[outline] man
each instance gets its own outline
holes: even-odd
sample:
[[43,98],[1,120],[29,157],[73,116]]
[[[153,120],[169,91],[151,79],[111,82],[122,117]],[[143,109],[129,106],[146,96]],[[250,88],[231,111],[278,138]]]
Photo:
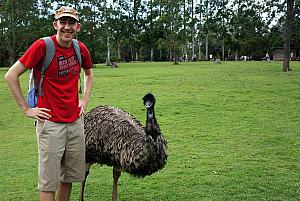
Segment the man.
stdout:
[[37,131],[39,159],[39,179],[40,201],[54,201],[56,191],[57,201],[69,201],[72,186],[72,182],[81,182],[84,180],[85,168],[85,150],[83,120],[81,117],[88,103],[91,92],[93,80],[92,63],[90,57],[89,51],[83,43],[79,42],[82,64],[81,66],[85,73],[84,80],[84,91],[82,100],[79,101],[78,88],[78,79],[80,72],[80,66],[71,41],[80,30],[80,26],[78,14],[73,8],[66,7],[62,7],[55,12],[55,18],[53,26],[57,32],[55,36],[51,36],[56,48],[55,55],[52,61],[45,72],[44,78],[42,83],[43,95],[38,97],[38,106],[35,108],[29,108],[21,91],[19,77],[28,69],[33,69],[39,81],[40,77],[40,70],[45,57],[46,45],[42,39],[35,41],[33,44],[24,54],[9,70],[5,75],[5,79],[14,98],[26,116],[37,120],[36,133]]

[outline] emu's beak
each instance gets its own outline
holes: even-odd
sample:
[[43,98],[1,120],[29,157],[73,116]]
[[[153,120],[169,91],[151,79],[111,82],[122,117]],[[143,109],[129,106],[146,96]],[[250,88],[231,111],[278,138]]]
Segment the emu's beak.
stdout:
[[147,101],[145,102],[145,106],[148,110],[152,105],[153,103],[150,101]]

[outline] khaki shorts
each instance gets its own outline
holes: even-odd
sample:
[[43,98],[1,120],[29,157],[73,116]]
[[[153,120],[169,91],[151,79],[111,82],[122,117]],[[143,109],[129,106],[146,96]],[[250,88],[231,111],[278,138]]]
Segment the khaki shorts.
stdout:
[[37,136],[39,159],[39,180],[38,185],[40,191],[47,191],[52,192],[57,190],[60,182],[61,181],[68,183],[77,182],[81,182],[84,180],[85,170],[85,146],[84,137],[83,118],[79,118],[75,121],[70,123],[57,123],[49,121],[41,122],[37,122],[36,130]]

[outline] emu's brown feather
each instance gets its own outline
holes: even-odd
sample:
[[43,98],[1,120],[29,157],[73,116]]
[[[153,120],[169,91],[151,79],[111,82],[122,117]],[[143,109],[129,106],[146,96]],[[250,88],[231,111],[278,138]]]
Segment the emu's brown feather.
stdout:
[[153,139],[152,136],[145,133],[145,128],[137,119],[126,112],[120,109],[109,106],[100,106],[95,108],[85,115],[85,124],[86,156],[86,163],[92,163],[105,164],[111,166],[115,166],[126,172],[138,177],[143,177],[153,173],[164,167],[167,158],[166,149],[166,142],[162,135],[158,135],[156,139]]
[[113,187],[112,200],[117,201],[117,191],[118,179],[120,176],[122,171],[127,172],[136,177],[144,177],[153,173],[161,169],[165,166],[167,158],[167,144],[161,132],[154,113],[155,97],[150,93],[145,95],[143,99],[147,112],[147,117],[145,127],[134,117],[127,112],[111,106],[99,106],[93,109],[85,115],[84,122],[86,149],[86,156],[87,170],[85,179],[81,187],[81,191],[80,200],[83,201],[84,195],[84,188],[87,176],[88,177],[90,165],[95,163],[103,165],[113,166],[113,176],[114,180]]

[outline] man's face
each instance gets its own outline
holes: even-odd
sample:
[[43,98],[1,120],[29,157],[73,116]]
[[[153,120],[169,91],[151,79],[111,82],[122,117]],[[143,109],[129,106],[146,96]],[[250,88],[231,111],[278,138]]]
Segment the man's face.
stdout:
[[80,28],[80,23],[76,21],[76,20],[70,17],[62,17],[55,21],[54,21],[53,25],[57,32],[59,42],[68,43],[70,43],[75,36],[76,32],[79,32]]

